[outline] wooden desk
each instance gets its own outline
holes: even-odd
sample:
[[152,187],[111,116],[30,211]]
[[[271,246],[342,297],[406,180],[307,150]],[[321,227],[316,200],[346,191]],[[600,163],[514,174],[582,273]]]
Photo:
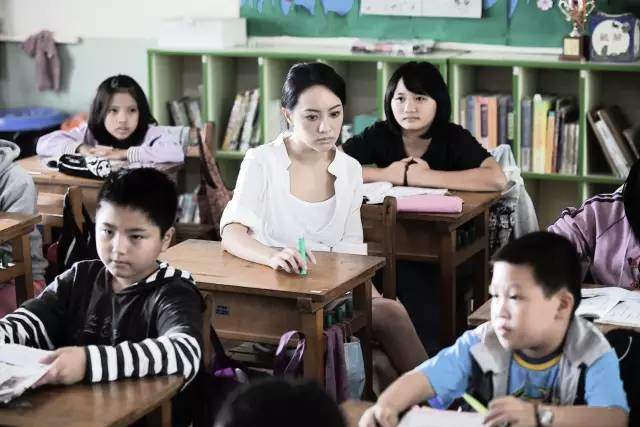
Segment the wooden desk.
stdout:
[[0,425],[33,426],[96,427],[101,426],[126,426],[147,415],[147,426],[171,426],[171,398],[178,392],[184,381],[180,376],[164,376],[140,379],[131,379],[93,385],[77,384],[70,386],[47,386],[34,390],[28,390],[22,396],[4,405],[0,404]]
[[41,219],[40,215],[30,214],[8,213],[0,212],[0,243],[9,243],[12,248],[13,265],[5,268],[0,268],[0,283],[5,283],[13,279],[15,280],[15,287],[17,306],[28,299],[33,298],[34,294],[31,261],[29,233],[33,230],[34,226],[39,223]]
[[[33,178],[39,192],[48,193],[65,194],[67,190],[70,186],[79,186],[82,190],[84,204],[91,215],[95,213],[98,194],[103,182],[104,181],[77,177],[64,174],[56,170],[50,169],[45,166],[41,157],[37,156],[31,156],[17,161],[17,163],[27,171]],[[158,169],[164,171],[176,181],[178,171],[182,168],[182,164],[171,163],[153,165]]]
[[384,258],[333,253],[316,252],[317,265],[313,266],[306,277],[275,271],[268,267],[241,259],[222,251],[220,242],[193,240],[187,240],[169,249],[160,256],[173,266],[192,273],[200,290],[214,294],[214,309],[213,323],[220,338],[234,340],[270,343],[276,344],[283,333],[293,329],[302,331],[306,337],[306,348],[304,356],[304,376],[315,379],[324,384],[324,346],[323,333],[324,308],[337,298],[353,290],[354,316],[350,321],[352,329],[361,340],[365,364],[367,391],[371,386],[371,278],[384,264]]
[[[491,318],[491,301],[489,300],[484,303],[483,305],[468,316],[468,325],[471,327],[475,327],[480,325],[490,320]],[[617,329],[628,329],[640,332],[640,327],[626,326],[613,324],[609,324],[594,322],[595,325],[604,333]]]
[[[473,295],[476,305],[488,299],[488,231],[489,207],[500,198],[500,192],[455,192],[451,193],[464,199],[463,210],[460,214],[423,214],[403,212],[397,212],[395,229],[396,243],[396,259],[423,262],[434,262],[439,264],[440,304],[442,308],[442,327],[440,333],[441,345],[449,345],[456,339],[456,267],[470,259],[476,264],[473,268]],[[466,246],[457,247],[457,233],[466,223],[475,227],[475,239]]]

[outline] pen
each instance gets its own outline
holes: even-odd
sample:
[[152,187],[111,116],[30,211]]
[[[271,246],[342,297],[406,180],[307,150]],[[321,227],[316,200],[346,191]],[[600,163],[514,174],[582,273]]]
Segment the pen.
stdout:
[[[306,253],[306,248],[305,241],[304,237],[300,237],[298,240],[298,251],[301,257],[304,264],[306,265],[307,260]],[[307,275],[307,270],[305,266],[303,266],[300,271],[299,274],[304,276]]]
[[485,415],[488,411],[486,407],[475,398],[467,393],[464,393],[462,397],[473,409],[482,415]]

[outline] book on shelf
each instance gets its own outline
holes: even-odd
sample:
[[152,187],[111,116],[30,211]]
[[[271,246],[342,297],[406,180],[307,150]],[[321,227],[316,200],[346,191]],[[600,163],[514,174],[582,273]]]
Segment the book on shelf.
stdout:
[[553,163],[555,156],[554,138],[554,134],[556,129],[555,125],[556,119],[556,110],[549,110],[547,116],[547,126],[545,148],[545,164],[544,169],[545,173],[550,173],[555,171]]
[[536,94],[533,98],[532,152],[532,171],[536,173],[550,173],[551,171],[546,169],[547,164],[551,164],[547,160],[547,156],[552,156],[548,149],[547,139],[548,133],[547,126],[548,118],[548,114],[551,109],[552,105],[555,105],[555,98],[551,96]]
[[640,156],[638,152],[638,148],[633,144],[629,144],[623,133],[624,130],[630,127],[624,115],[618,106],[614,105],[614,106],[602,108],[597,111],[598,117],[603,120],[613,137],[620,150],[627,161],[635,162]]
[[190,126],[200,129],[203,127],[203,123],[200,105],[202,100],[198,97],[186,97],[182,100],[185,104],[188,115]]
[[561,97],[557,99],[555,107],[556,115],[556,129],[554,133],[554,152],[553,171],[561,173],[568,173],[569,170],[566,156],[569,154],[566,149],[573,149],[566,145],[574,142],[568,140],[565,130],[566,124],[570,123],[577,122],[578,118],[578,110],[574,99]]
[[601,147],[607,161],[614,175],[624,179],[628,174],[631,164],[620,149],[613,136],[613,135],[605,123],[597,114],[597,110],[594,110],[587,113],[587,120],[592,128],[597,140]]
[[532,169],[532,145],[533,105],[533,101],[531,97],[524,97],[521,102],[521,168],[523,172],[530,172]]
[[636,125],[627,128],[622,131],[624,137],[628,145],[629,145],[636,155],[640,154],[640,125]]
[[171,100],[167,102],[167,105],[171,123],[173,126],[178,126],[202,128],[203,124],[200,106],[200,97],[191,97],[185,96],[178,99]]
[[252,89],[250,92],[241,135],[238,147],[239,151],[245,152],[249,149],[252,140],[254,127],[259,126],[258,116],[259,94],[259,89]]
[[513,137],[514,133],[513,116],[513,99],[511,95],[498,95],[498,145],[507,144],[513,147]]
[[186,106],[181,99],[175,99],[167,102],[168,110],[172,125],[177,126],[183,126],[187,127],[190,126],[189,118]]
[[178,213],[177,218],[179,223],[199,223],[200,219],[199,210],[196,193],[185,193],[178,196]]
[[251,98],[251,89],[237,94],[230,112],[226,130],[221,146],[223,150],[238,150],[241,142],[241,137],[245,121]]

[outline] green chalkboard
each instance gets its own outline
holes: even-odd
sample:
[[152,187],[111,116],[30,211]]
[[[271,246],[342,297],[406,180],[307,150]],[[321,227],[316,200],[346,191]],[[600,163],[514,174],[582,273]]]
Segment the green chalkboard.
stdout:
[[[315,0],[315,8],[313,14],[301,6],[294,6],[286,16],[281,9],[281,1],[292,2],[292,0],[243,0],[241,8],[241,16],[246,17],[248,22],[248,33],[252,36],[272,36],[285,35],[307,37],[355,37],[384,39],[399,38],[425,38],[441,41],[547,47],[560,47],[562,37],[570,32],[570,25],[564,19],[557,7],[557,0],[553,0],[553,8],[547,11],[540,10],[537,6],[537,0],[517,0],[517,5],[510,19],[508,15],[508,6],[513,0],[497,0],[494,5],[483,11],[483,19],[427,18],[359,15],[359,0],[354,0],[354,7],[345,17],[332,12],[326,14],[320,0]],[[640,6],[637,0],[597,0],[597,9],[612,13],[633,12],[640,17]],[[257,10],[259,2],[263,11]]]

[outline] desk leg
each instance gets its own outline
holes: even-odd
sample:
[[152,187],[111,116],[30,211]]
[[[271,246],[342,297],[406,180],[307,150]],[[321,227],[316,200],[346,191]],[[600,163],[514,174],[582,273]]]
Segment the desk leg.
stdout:
[[24,266],[24,274],[15,278],[15,283],[16,301],[18,307],[25,301],[34,297],[33,281],[31,264],[30,245],[29,234],[11,240],[13,262],[20,263]]
[[353,292],[354,308],[355,312],[359,314],[362,313],[365,317],[365,326],[359,330],[356,334],[360,341],[362,348],[365,372],[365,380],[364,399],[375,399],[372,386],[372,350],[371,346],[372,334],[372,304],[371,300],[372,296],[372,283],[370,279],[355,288]]
[[150,427],[171,427],[172,423],[171,403],[171,399],[167,399],[167,400],[143,418],[142,425]]
[[488,255],[489,250],[488,245],[488,229],[489,211],[487,208],[481,218],[483,222],[481,223],[482,231],[481,238],[484,239],[483,249],[473,257],[473,271],[472,275],[473,283],[473,311],[480,307],[488,298],[488,287],[489,279],[488,262],[489,264]]
[[304,368],[304,377],[310,379],[316,380],[324,389],[324,355],[325,351],[323,331],[323,324],[324,310],[320,309],[315,312],[301,312],[301,331],[305,334],[306,340],[306,347],[303,360]]
[[440,254],[440,260],[439,264],[440,270],[439,276],[440,296],[440,304],[442,312],[441,320],[442,320],[440,341],[442,346],[447,346],[452,344],[456,336],[456,267],[454,261],[454,257],[456,246],[456,232],[455,231],[441,231],[439,238]]

